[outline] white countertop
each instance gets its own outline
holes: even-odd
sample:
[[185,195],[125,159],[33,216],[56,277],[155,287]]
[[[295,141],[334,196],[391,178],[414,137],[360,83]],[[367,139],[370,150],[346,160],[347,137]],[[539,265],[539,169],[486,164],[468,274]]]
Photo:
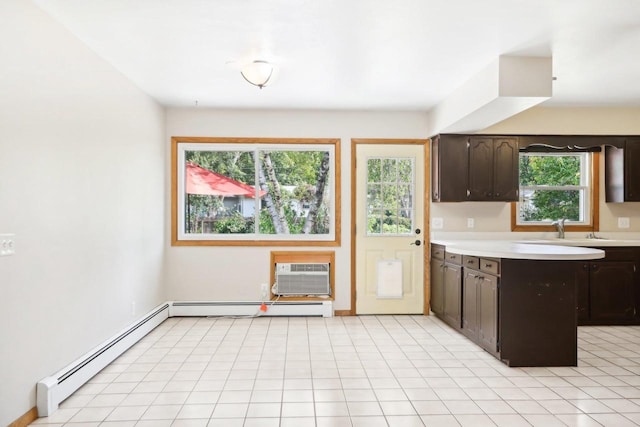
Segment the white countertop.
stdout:
[[517,241],[518,243],[533,244],[556,245],[563,246],[586,247],[629,247],[640,246],[640,240],[622,239],[588,238],[568,238],[564,239],[556,238],[551,238],[549,239],[526,239]]
[[571,246],[567,246],[538,242],[537,244],[514,241],[496,240],[432,240],[431,243],[438,244],[446,246],[446,251],[452,253],[463,255],[476,256],[495,258],[518,259],[545,260],[584,260],[604,258],[605,254],[603,250],[585,247]]

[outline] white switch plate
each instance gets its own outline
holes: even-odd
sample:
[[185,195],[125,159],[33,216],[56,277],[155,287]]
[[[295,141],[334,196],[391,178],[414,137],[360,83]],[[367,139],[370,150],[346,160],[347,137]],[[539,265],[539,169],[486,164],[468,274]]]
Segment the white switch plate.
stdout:
[[474,228],[475,226],[474,218],[467,218],[467,228]]
[[628,217],[619,217],[618,220],[618,228],[630,228],[630,218]]
[[10,256],[15,254],[15,234],[0,234],[0,256]]
[[442,229],[444,224],[443,218],[439,218],[435,217],[432,219],[431,225],[433,229]]

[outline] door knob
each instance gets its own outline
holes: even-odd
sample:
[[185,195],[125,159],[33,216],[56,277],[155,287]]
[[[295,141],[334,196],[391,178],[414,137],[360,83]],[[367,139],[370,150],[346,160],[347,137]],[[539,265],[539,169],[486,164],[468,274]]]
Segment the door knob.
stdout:
[[420,246],[421,244],[421,240],[417,239],[417,240],[414,241],[416,242],[412,242],[411,245],[413,245]]

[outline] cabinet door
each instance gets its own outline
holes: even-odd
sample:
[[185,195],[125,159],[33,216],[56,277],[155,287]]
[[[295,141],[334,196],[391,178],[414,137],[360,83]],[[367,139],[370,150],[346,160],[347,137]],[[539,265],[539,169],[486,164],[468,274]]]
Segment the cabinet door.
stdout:
[[590,267],[590,316],[592,321],[621,321],[632,320],[635,316],[634,286],[635,268],[635,262],[619,261],[605,261],[601,262],[591,262]]
[[498,278],[495,276],[484,274],[479,282],[478,291],[478,342],[482,347],[491,352],[498,351],[497,345],[498,341]]
[[640,164],[640,138],[628,138],[625,143],[624,155],[625,171],[624,183],[625,193],[625,201],[640,201],[640,167],[637,166]]
[[444,278],[443,274],[444,266],[444,261],[439,259],[431,258],[430,287],[431,292],[430,301],[431,310],[439,316],[443,314],[444,294]]
[[500,201],[518,201],[519,185],[519,173],[518,166],[519,157],[517,140],[511,138],[495,139],[494,142],[493,177],[493,200]]
[[469,143],[469,200],[476,201],[488,201],[493,200],[493,169],[494,157],[493,138],[471,137]]
[[458,202],[467,200],[468,164],[468,150],[467,146],[468,136],[464,135],[440,135],[433,138],[431,143],[432,183],[432,201],[437,202]]
[[461,266],[448,263],[445,263],[444,270],[444,320],[452,326],[459,329],[461,326]]
[[463,333],[475,341],[478,337],[478,315],[477,311],[478,305],[478,285],[480,278],[479,274],[477,272],[465,268],[463,273],[462,298],[462,325]]

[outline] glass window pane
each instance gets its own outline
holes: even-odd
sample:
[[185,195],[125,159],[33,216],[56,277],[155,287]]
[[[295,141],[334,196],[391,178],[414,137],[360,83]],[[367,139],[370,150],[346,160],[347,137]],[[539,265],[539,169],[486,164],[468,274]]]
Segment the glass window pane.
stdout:
[[570,221],[584,221],[581,215],[581,202],[582,190],[551,190],[538,189],[534,190],[525,190],[522,195],[521,203],[519,203],[519,215],[522,221],[553,221],[558,219],[565,218]]
[[398,159],[398,167],[399,181],[402,182],[409,183],[413,181],[413,159]]
[[381,186],[374,184],[369,184],[367,187],[367,203],[368,211],[374,208],[382,208],[382,201]]
[[264,234],[327,234],[329,229],[329,212],[328,208],[330,199],[329,182],[329,151],[300,151],[260,150],[258,154],[258,167],[259,185],[263,194],[259,219],[259,233]]
[[381,218],[380,211],[375,211],[368,214],[367,219],[367,230],[369,234],[381,234],[381,226],[382,222]]
[[367,164],[367,182],[374,183],[381,182],[381,159],[368,159]]
[[382,162],[382,182],[397,182],[397,174],[396,159],[389,158],[385,158]]
[[254,183],[255,172],[251,152],[233,151],[185,151],[185,233],[240,234],[253,233],[256,189]]
[[396,211],[386,210],[384,214],[383,234],[398,234],[398,220]]
[[520,185],[525,186],[536,186],[540,185],[557,186],[581,185],[581,155],[521,155],[519,168],[520,174]]
[[391,209],[395,210],[400,207],[399,202],[398,191],[397,193],[398,188],[395,183],[391,185],[385,184],[382,187],[382,197],[385,209]]
[[412,214],[413,210],[405,209],[399,212],[398,225],[398,233],[403,234],[409,234],[413,233],[412,229],[413,225],[412,218]]

